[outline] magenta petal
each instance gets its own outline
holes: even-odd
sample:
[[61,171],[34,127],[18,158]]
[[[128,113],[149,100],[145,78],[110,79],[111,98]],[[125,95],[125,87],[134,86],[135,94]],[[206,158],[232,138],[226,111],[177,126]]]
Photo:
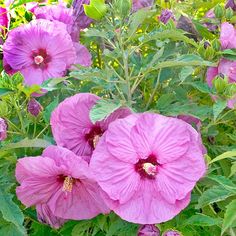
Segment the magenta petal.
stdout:
[[55,140],[58,145],[68,148],[74,152],[78,155],[83,155],[88,156],[92,154],[92,149],[89,144],[85,138],[85,134],[88,133],[93,125],[89,118],[89,114],[90,110],[99,98],[95,95],[87,93],[81,93],[69,98],[68,98],[61,103],[59,105],[53,112],[51,118],[51,122],[50,120],[53,135]]
[[105,140],[104,141],[105,137],[101,139],[93,153],[90,164],[90,167],[93,171],[95,177],[96,175],[96,179],[103,190],[108,193],[110,197],[114,200],[118,200],[122,203],[127,202],[132,196],[137,189],[140,178],[139,173],[135,172],[134,165],[123,161],[118,160],[107,151]]
[[143,182],[140,187],[136,192],[131,201],[129,201],[124,204],[114,205],[110,208],[123,219],[130,222],[141,224],[155,224],[164,222],[169,220],[176,216],[177,214],[189,204],[190,200],[190,193],[182,200],[178,201],[174,204],[170,204],[167,202],[160,196],[153,194],[153,188],[150,183]]
[[111,123],[106,134],[106,142],[108,151],[115,157],[121,160],[129,163],[133,163],[133,164],[137,162],[138,158],[137,154],[132,144],[131,139],[131,130],[133,125],[137,118],[137,116],[136,115],[132,115],[123,119],[115,120],[117,121]]
[[85,67],[87,67],[91,66],[92,62],[92,57],[90,53],[86,47],[78,43],[74,43],[74,46],[76,51],[76,55],[77,57],[74,63],[75,64],[79,64]]
[[66,221],[65,219],[57,217],[54,215],[52,213],[47,204],[38,204],[37,206],[36,204],[37,215],[38,219],[41,223],[48,224],[53,228],[57,229],[61,227]]
[[75,184],[71,193],[65,193],[60,190],[55,193],[48,203],[48,204],[53,213],[54,214],[59,217],[63,217],[65,219],[81,220],[86,219],[90,219],[101,213],[109,213],[109,208],[105,204],[100,194],[100,189],[98,185],[93,181],[87,180],[82,181]]
[[236,30],[235,30],[234,26],[226,22],[225,22],[221,24],[221,29],[220,40],[222,48],[223,49],[227,49],[236,48],[236,44],[235,39]]
[[212,87],[213,84],[212,83],[213,79],[218,75],[218,67],[209,67],[207,71],[206,77],[207,83],[209,87]]

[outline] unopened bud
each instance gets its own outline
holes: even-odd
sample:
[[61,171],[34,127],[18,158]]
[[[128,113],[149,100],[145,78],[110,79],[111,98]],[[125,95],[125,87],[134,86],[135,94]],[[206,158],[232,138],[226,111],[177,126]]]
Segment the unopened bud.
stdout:
[[235,0],[227,0],[225,7],[227,9],[231,8],[233,11],[236,11],[236,4]]
[[43,109],[40,103],[36,101],[33,97],[32,100],[31,98],[28,104],[28,111],[32,116],[37,117],[39,114]]
[[234,13],[232,9],[233,8],[230,8],[226,9],[226,11],[225,16],[227,20],[229,20],[233,17]]
[[147,224],[146,225],[142,225],[139,229],[137,235],[138,236],[160,236],[160,231],[155,225]]
[[162,23],[167,24],[170,19],[176,20],[175,19],[172,11],[168,9],[163,9],[159,18],[159,19]]
[[219,4],[217,5],[216,6],[214,9],[215,16],[220,19],[224,16],[224,8],[220,5]]
[[182,235],[179,231],[173,230],[169,230],[165,232],[162,236],[182,236]]
[[225,90],[228,84],[228,79],[227,77],[223,78],[220,76],[218,76],[213,80],[213,84],[217,92],[217,93],[222,94]]

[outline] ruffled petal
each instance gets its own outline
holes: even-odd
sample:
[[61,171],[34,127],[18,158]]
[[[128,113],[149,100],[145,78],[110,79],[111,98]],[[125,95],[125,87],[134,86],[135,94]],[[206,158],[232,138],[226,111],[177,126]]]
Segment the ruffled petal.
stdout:
[[59,105],[53,112],[51,118],[51,122],[50,120],[53,135],[55,140],[58,145],[68,148],[74,152],[78,155],[91,155],[92,149],[89,144],[85,138],[85,134],[88,133],[93,125],[89,117],[89,113],[92,107],[96,102],[100,98],[95,95],[86,93],[81,93],[69,98],[68,98],[61,103]]
[[106,133],[106,143],[108,151],[115,157],[122,161],[124,161],[133,164],[137,162],[138,160],[138,156],[132,144],[131,139],[131,129],[137,119],[138,115],[131,115],[123,119],[119,119],[109,125],[109,127]]
[[122,160],[116,158],[110,154],[107,150],[106,146],[105,137],[100,140],[100,141],[93,153],[90,163],[90,167],[92,170],[96,179],[103,190],[108,194],[110,198],[114,200],[118,200],[123,203],[128,201],[132,197],[136,190],[138,186],[140,178],[139,174],[134,170],[134,164],[126,162],[120,161]]

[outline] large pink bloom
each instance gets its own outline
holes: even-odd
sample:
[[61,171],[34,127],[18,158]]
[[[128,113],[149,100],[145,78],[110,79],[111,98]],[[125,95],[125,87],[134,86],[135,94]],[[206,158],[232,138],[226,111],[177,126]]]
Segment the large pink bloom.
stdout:
[[3,47],[4,61],[5,66],[10,68],[14,71],[19,71],[25,76],[25,84],[29,85],[38,84],[40,85],[44,81],[51,78],[64,76],[68,68],[70,68],[72,64],[79,64],[87,66],[89,64],[90,58],[87,54],[81,55],[84,51],[84,46],[77,44],[75,45],[67,31],[65,25],[59,22],[53,22],[41,19],[33,21],[26,25],[21,26],[10,31],[7,39]]
[[43,152],[42,156],[34,157],[28,157],[18,160],[16,168],[16,178],[20,185],[16,190],[16,193],[19,199],[25,206],[29,207],[33,205],[37,205],[38,214],[40,215],[40,219],[48,223],[53,219],[51,215],[61,218],[79,220],[92,218],[101,213],[106,213],[110,211],[105,204],[101,196],[101,190],[95,181],[94,177],[91,173],[87,163],[81,157],[77,156],[72,152],[61,147],[50,146]]
[[125,108],[121,108],[113,113],[106,119],[100,122],[93,124],[89,117],[89,113],[92,108],[100,98],[95,95],[87,93],[81,93],[68,98],[59,105],[53,112],[51,118],[51,122],[52,132],[55,140],[58,145],[65,147],[71,150],[78,155],[89,156],[91,155],[100,137],[106,130],[111,122],[119,118],[125,117],[131,113],[129,109]]
[[[221,74],[227,76],[229,80],[229,83],[236,83],[236,61],[232,61],[224,59],[220,59],[222,60],[220,61],[218,67],[212,67],[208,68],[206,76],[207,83],[209,87],[212,87],[213,85],[213,81],[216,76]],[[228,100],[227,106],[232,109],[233,109],[236,103],[236,96],[231,99]]]
[[199,142],[199,133],[187,123],[175,118],[170,118],[155,114],[149,113],[142,114],[133,114],[123,119],[117,120],[110,124],[108,129],[101,140],[98,144],[91,158],[90,166],[93,171],[100,186],[106,193],[105,197],[111,209],[123,219],[132,222],[142,224],[151,224],[164,222],[171,219],[189,204],[191,191],[199,179],[204,175],[206,168],[203,157],[202,148]]
[[236,28],[235,30],[234,26],[227,22],[225,22],[221,24],[221,28],[220,39],[222,49],[229,49],[236,48]]

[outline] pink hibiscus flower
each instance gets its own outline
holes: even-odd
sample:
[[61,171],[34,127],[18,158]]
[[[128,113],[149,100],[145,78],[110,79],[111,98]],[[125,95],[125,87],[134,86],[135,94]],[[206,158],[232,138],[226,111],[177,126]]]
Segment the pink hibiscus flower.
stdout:
[[[207,83],[209,87],[212,87],[213,85],[213,81],[216,76],[221,74],[227,76],[229,80],[229,83],[236,83],[236,61],[232,61],[225,59],[221,59],[221,60],[219,63],[218,67],[212,67],[208,68],[206,76]],[[236,103],[236,94],[235,96],[228,100],[227,105],[230,109],[233,109]],[[213,99],[218,99],[215,97],[213,97]]]
[[220,39],[222,49],[229,49],[236,48],[236,39],[235,41],[236,35],[236,30],[233,25],[227,22],[225,22],[221,24],[221,28]]
[[41,19],[30,22],[29,24],[20,26],[10,31],[7,40],[3,46],[4,64],[8,72],[20,71],[24,76],[26,85],[40,84],[44,81],[50,78],[61,77],[65,75],[68,68],[69,68],[74,64],[79,64],[87,66],[91,63],[91,57],[86,48],[79,44],[75,44],[68,33],[65,25],[57,21],[53,22]]
[[189,204],[191,192],[197,182],[204,174],[206,169],[201,146],[199,143],[199,133],[187,123],[175,118],[171,118],[151,113],[146,113],[142,114],[133,114],[123,119],[117,120],[110,124],[107,131],[101,139],[92,155],[90,166],[94,173],[99,184],[106,194],[104,197],[111,209],[123,219],[134,223],[145,224],[152,224],[164,222],[170,220]]
[[91,173],[87,163],[81,157],[77,156],[72,152],[61,147],[51,146],[44,150],[42,156],[34,157],[28,157],[18,160],[16,168],[16,178],[20,185],[16,188],[16,193],[19,199],[25,206],[29,207],[33,205],[36,205],[41,220],[48,223],[56,218],[56,222],[50,224],[57,226],[59,218],[79,220],[92,218],[101,213],[108,213],[109,211],[101,196],[101,190],[95,181],[94,177]]
[[108,118],[100,122],[92,123],[89,116],[90,111],[92,108],[100,98],[95,95],[87,93],[81,93],[68,98],[59,105],[53,112],[51,116],[51,126],[53,135],[55,140],[58,145],[65,147],[72,151],[78,155],[89,156],[91,155],[99,139],[106,130],[111,122],[119,118],[123,118],[132,113],[128,108],[121,108],[112,113]]

